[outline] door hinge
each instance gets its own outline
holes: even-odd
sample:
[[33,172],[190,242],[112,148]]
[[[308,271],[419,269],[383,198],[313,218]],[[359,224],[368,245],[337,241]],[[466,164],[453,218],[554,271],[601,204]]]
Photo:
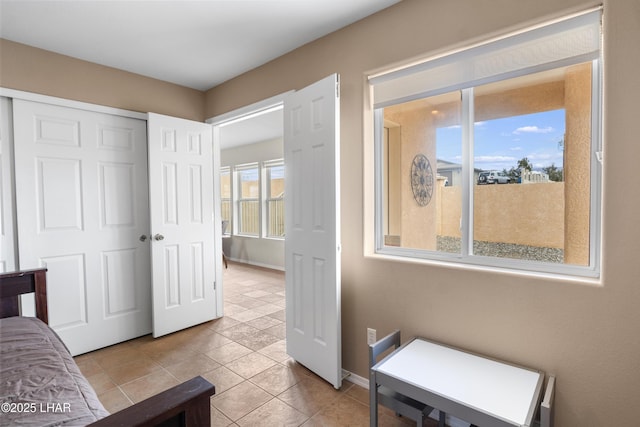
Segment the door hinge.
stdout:
[[216,285],[216,281],[213,282],[213,288],[215,292],[217,287]]
[[340,99],[340,79],[339,74],[336,79],[336,98]]

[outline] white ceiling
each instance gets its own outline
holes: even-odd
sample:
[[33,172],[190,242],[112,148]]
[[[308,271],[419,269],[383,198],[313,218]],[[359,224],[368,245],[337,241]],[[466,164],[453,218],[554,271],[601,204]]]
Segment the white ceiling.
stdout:
[[294,49],[396,3],[401,0],[245,0],[157,1],[21,0],[0,0],[0,37],[17,42],[193,88],[200,90],[206,90],[265,63]]
[[[314,40],[394,4],[401,0],[210,0],[192,1],[184,0],[162,1],[142,0],[138,1],[40,0],[0,0],[0,37],[17,42],[92,62],[163,80],[199,90],[209,89]],[[276,111],[226,126],[221,131],[223,148],[274,139],[282,136],[282,111]]]
[[277,109],[269,109],[247,118],[236,121],[232,121],[226,124],[220,126],[220,149],[226,149],[239,146],[282,138],[283,134],[283,111],[281,107]]

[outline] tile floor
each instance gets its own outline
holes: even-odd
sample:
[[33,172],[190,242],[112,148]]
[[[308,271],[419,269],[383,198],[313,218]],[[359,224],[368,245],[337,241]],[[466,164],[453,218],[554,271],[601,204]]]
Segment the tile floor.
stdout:
[[[210,426],[369,426],[368,390],[346,381],[339,391],[287,356],[285,348],[285,320],[284,273],[230,262],[224,273],[225,317],[157,339],[146,336],[76,357],[77,364],[93,386],[106,409],[113,413],[200,374],[216,386],[216,393],[211,400],[212,414]],[[381,408],[379,425],[384,426],[402,426],[415,424]]]

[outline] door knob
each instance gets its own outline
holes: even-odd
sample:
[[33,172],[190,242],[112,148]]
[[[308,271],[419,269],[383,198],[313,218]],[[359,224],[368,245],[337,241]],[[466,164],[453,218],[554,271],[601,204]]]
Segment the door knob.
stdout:
[[147,236],[143,234],[143,236],[142,234],[139,238],[139,241],[144,242],[147,240]]
[[159,234],[157,234],[153,237],[156,241],[160,241],[164,239],[164,236],[158,233]]

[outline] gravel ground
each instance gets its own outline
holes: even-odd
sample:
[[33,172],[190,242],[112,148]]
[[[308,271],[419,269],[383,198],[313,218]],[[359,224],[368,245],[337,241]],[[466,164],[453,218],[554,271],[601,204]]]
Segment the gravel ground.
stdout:
[[[474,255],[489,256],[536,261],[555,263],[563,263],[563,250],[559,249],[543,247],[537,247],[524,245],[478,241],[474,241]],[[460,239],[458,238],[443,236],[438,236],[438,251],[453,253],[460,253]]]

